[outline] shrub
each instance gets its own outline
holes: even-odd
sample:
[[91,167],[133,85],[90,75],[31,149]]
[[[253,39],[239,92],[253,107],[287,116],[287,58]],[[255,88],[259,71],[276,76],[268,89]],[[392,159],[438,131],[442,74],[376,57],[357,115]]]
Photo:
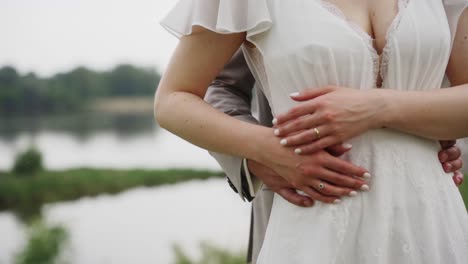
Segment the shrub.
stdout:
[[13,168],[13,172],[17,174],[26,175],[32,175],[38,172],[43,169],[42,162],[42,156],[40,152],[36,149],[34,148],[29,148],[29,149],[23,152],[19,153],[16,157],[15,162]]
[[52,264],[57,262],[57,259],[66,244],[68,236],[66,230],[60,226],[48,226],[40,220],[36,220],[30,225],[28,233],[28,241],[24,249],[16,256],[15,263],[18,264]]
[[217,247],[206,242],[202,242],[200,245],[201,253],[201,259],[197,260],[191,259],[182,249],[179,245],[174,245],[173,247],[175,258],[175,264],[246,264],[246,254],[242,252],[231,252],[227,250]]

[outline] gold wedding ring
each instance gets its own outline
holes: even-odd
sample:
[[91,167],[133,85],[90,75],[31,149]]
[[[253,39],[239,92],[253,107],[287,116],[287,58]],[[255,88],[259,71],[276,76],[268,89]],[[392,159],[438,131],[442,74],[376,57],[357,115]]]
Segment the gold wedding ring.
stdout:
[[313,130],[315,133],[318,140],[320,137],[320,132],[318,128],[314,128]]

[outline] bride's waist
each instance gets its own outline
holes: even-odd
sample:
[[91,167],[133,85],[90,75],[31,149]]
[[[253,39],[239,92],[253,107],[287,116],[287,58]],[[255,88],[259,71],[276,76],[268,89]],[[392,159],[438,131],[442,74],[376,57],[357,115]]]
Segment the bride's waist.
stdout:
[[355,146],[371,148],[372,147],[384,147],[382,146],[401,148],[399,149],[405,150],[418,149],[428,151],[436,151],[440,148],[437,140],[429,139],[398,131],[393,129],[387,128],[383,128],[377,129],[370,130],[363,134],[349,141]]
[[378,129],[369,131],[362,135],[350,141],[353,146],[352,150],[343,157],[356,165],[361,166],[369,171],[372,175],[370,182],[371,188],[375,191],[384,189],[394,191],[404,188],[410,188],[409,190],[416,192],[430,192],[432,195],[438,189],[453,185],[451,178],[444,171],[438,157],[440,146],[437,140],[432,140],[408,134],[390,129]]
[[438,163],[438,153],[440,149],[439,143],[435,140],[420,137],[398,131],[391,129],[386,128],[371,130],[349,141],[353,145],[353,149],[349,154],[349,159],[352,161],[365,160],[369,161],[378,160],[383,160],[390,165],[391,164],[398,161],[404,162],[433,163]]

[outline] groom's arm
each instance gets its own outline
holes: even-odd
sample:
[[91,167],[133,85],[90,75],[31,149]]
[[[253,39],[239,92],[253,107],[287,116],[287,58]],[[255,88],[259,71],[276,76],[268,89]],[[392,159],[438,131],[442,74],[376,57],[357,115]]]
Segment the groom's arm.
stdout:
[[[229,115],[246,122],[260,125],[259,121],[252,116],[251,109],[252,92],[255,81],[247,65],[241,50],[239,49],[231,60],[219,74],[208,89],[204,99],[215,108]],[[216,159],[227,175],[229,183],[234,190],[239,193],[242,199],[252,200],[252,196],[249,191],[248,181],[243,170],[243,161],[242,157],[232,156],[214,152],[209,153]]]

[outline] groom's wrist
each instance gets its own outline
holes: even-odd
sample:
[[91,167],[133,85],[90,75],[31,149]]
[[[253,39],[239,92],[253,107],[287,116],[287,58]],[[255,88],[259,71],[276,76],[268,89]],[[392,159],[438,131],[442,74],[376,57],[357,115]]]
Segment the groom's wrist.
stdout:
[[262,180],[258,177],[257,176],[258,170],[254,173],[251,167],[255,167],[256,162],[248,159],[243,158],[242,165],[243,173],[245,177],[247,184],[249,194],[253,197],[257,194],[262,184]]

